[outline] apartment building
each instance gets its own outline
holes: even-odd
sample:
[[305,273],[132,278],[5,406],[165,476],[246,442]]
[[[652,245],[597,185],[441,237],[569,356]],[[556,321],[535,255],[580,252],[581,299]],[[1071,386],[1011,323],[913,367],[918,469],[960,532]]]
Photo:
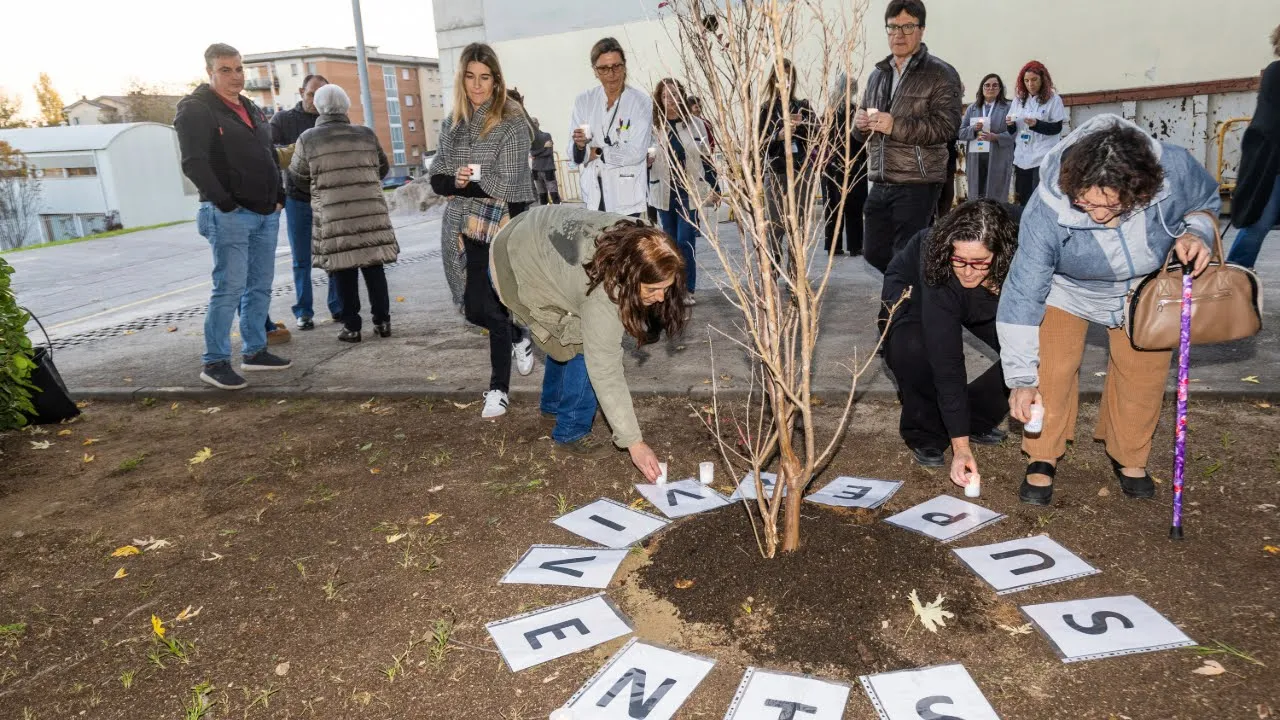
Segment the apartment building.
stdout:
[[[392,165],[391,175],[416,176],[421,172],[424,157],[437,149],[444,102],[438,60],[434,58],[379,53],[377,46],[367,46],[368,69],[371,91],[373,126]],[[298,102],[303,79],[309,74],[318,74],[343,87],[352,100],[351,118],[354,123],[363,122],[364,112],[360,90],[355,49],[318,47],[244,55],[243,59],[246,73],[245,93],[270,113],[290,108]]]

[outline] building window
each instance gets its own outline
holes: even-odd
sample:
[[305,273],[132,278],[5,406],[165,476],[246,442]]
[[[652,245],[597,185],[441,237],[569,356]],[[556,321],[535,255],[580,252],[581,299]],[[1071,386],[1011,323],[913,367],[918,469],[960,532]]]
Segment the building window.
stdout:
[[402,76],[401,74],[401,79],[405,80],[409,80],[410,76],[409,69],[405,68],[401,69]]
[[299,69],[297,63],[290,63],[290,69],[291,75],[295,77],[299,75]]
[[68,177],[90,177],[98,175],[95,167],[77,167],[75,168],[67,168],[66,171]]
[[402,165],[407,162],[400,107],[399,93],[397,88],[396,67],[383,65],[383,71],[384,85],[387,95],[386,105],[391,137],[394,164]]
[[412,157],[417,158],[420,156],[420,149],[418,145],[413,145],[411,151]]
[[408,121],[408,132],[417,132],[417,127],[416,120],[412,119]]
[[316,74],[316,62],[307,62],[306,65],[307,70],[307,74],[312,75]]
[[414,107],[414,96],[410,95],[405,95],[404,98],[405,105],[408,107]]
[[394,66],[389,66],[383,65],[384,88],[387,92],[387,96],[398,96],[398,90],[396,74]]

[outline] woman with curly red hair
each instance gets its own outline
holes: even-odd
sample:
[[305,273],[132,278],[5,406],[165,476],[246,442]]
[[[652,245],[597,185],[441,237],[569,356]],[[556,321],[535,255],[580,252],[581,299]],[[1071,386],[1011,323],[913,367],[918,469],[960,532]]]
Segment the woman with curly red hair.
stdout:
[[1059,141],[1066,116],[1065,106],[1055,90],[1051,76],[1043,64],[1034,60],[1027,63],[1018,74],[1016,85],[1016,97],[1007,120],[1007,131],[1017,137],[1014,157],[1015,193],[1019,204],[1025,207],[1039,184],[1039,168],[1046,155]]

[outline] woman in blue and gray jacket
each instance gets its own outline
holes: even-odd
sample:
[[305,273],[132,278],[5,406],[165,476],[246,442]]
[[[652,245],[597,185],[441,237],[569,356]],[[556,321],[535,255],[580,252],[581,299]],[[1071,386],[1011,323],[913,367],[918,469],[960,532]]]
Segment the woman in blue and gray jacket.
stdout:
[[1162,265],[1172,248],[1180,261],[1192,263],[1197,274],[1208,265],[1219,201],[1217,181],[1183,148],[1154,140],[1133,123],[1114,115],[1099,115],[1076,129],[1046,156],[1042,166],[1042,189],[1034,194],[1021,219],[1019,246],[1003,288],[996,319],[1004,376],[1010,389],[1010,416],[1025,423],[1030,421],[1034,404],[1043,411],[1043,431],[1037,436],[1024,436],[1023,449],[1031,461],[1018,494],[1025,503],[1049,504],[1056,465],[1073,437],[1077,416],[1079,372],[1089,323],[1108,328],[1109,362],[1094,438],[1102,441],[1124,493],[1134,497],[1152,497],[1155,488],[1146,466],[1170,368],[1171,351],[1134,351],[1121,324],[1126,293],[1142,278]]

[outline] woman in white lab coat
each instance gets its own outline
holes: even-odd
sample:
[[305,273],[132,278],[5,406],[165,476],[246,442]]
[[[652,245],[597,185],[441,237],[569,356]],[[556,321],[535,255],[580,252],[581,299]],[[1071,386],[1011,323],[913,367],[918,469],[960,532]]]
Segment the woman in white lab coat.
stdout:
[[591,61],[600,85],[583,92],[575,101],[571,120],[572,146],[572,161],[579,166],[582,197],[587,208],[619,214],[639,216],[645,212],[648,193],[647,155],[651,143],[652,102],[646,93],[626,84],[626,57],[621,45],[613,38],[604,38],[596,43],[591,50]]
[[957,137],[967,145],[965,170],[967,178],[968,199],[992,198],[1002,203],[1007,202],[1011,180],[1016,138],[1001,127],[1010,113],[1011,105],[1007,97],[1005,85],[999,75],[992,73],[983,78],[974,101],[966,110]]
[[1044,65],[1037,61],[1030,61],[1021,69],[1016,84],[1016,98],[1007,120],[1008,133],[1017,138],[1014,157],[1015,191],[1018,203],[1025,208],[1039,183],[1039,168],[1046,155],[1060,140],[1066,118],[1065,107],[1060,97],[1055,91],[1051,77]]

